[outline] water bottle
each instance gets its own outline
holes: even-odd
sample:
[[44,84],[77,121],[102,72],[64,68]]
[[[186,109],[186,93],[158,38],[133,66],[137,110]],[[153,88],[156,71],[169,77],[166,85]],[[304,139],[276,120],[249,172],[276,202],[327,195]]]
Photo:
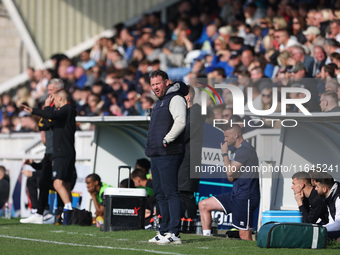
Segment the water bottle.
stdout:
[[157,231],[159,226],[159,220],[156,214],[153,218],[153,230]]
[[10,219],[11,217],[11,215],[8,202],[6,202],[5,205],[5,219]]
[[213,235],[217,235],[218,233],[218,218],[216,218],[212,220],[211,228],[211,232]]
[[157,226],[159,229],[160,225],[160,224],[162,220],[162,216],[160,215],[161,214],[157,215],[158,220],[157,221]]
[[193,220],[190,218],[188,218],[187,221],[187,231],[185,232],[189,233],[192,233],[193,224]]
[[100,229],[101,225],[103,225],[104,221],[104,220],[101,216],[97,216],[96,219],[96,227],[99,227]]
[[203,233],[201,221],[197,221],[195,222],[196,234],[198,235],[202,235]]
[[181,231],[183,234],[186,230],[186,221],[187,221],[185,217],[181,218]]

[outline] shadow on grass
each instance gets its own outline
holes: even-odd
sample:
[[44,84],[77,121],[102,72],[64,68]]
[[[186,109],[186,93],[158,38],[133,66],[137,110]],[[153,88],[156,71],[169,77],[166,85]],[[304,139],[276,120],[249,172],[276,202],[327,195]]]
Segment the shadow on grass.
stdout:
[[223,240],[227,241],[231,240],[235,241],[239,241],[244,242],[244,240],[234,238],[236,239],[231,239],[224,237],[203,237],[199,238],[193,238],[191,239],[185,238],[185,240],[182,239],[182,243],[184,244],[195,243],[207,243],[217,241]]
[[216,241],[216,239],[214,238],[205,238],[201,237],[203,238],[188,239],[182,240],[183,245],[184,244],[199,243],[207,243],[212,241]]

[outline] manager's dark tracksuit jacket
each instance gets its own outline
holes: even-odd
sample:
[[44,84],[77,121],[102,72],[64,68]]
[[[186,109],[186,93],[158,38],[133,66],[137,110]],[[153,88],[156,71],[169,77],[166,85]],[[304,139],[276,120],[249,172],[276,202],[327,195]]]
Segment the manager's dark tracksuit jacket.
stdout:
[[76,123],[75,119],[76,115],[76,110],[69,104],[67,104],[58,109],[54,111],[52,107],[45,107],[43,110],[36,108],[33,109],[32,114],[40,116],[44,118],[55,120],[53,128],[53,158],[61,157],[68,158],[73,157],[74,159],[76,154],[74,144],[75,139],[74,136],[76,129]]

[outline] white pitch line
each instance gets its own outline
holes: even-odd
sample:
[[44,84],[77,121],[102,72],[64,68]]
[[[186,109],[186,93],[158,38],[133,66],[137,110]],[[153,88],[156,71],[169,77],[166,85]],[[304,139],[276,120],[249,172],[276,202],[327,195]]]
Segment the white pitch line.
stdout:
[[46,240],[34,239],[19,237],[3,235],[0,235],[0,237],[5,238],[21,240],[38,242],[45,243],[49,243],[61,245],[75,246],[80,247],[99,248],[117,250],[125,250],[141,252],[142,251],[150,253],[162,254],[173,255],[184,255],[180,253],[165,252],[161,251],[149,250],[144,249],[126,248],[112,247],[108,246],[88,245],[61,242],[53,241]]

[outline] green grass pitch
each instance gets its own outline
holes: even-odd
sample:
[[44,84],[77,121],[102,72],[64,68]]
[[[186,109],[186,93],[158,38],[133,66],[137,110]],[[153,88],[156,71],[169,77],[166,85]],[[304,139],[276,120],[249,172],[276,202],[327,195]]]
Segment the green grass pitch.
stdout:
[[23,224],[19,223],[19,219],[14,219],[8,220],[0,218],[0,255],[6,255],[25,254],[34,255],[45,254],[43,255],[62,254],[79,254],[83,255],[90,254],[111,254],[167,254],[171,255],[180,254],[193,254],[197,255],[204,254],[247,254],[251,255],[256,254],[287,254],[291,255],[298,254],[340,254],[340,243],[331,243],[327,249],[314,250],[308,249],[265,249],[257,247],[256,242],[228,239],[221,237],[205,237],[192,234],[181,234],[182,241],[183,245],[167,245],[163,246],[146,242],[155,235],[155,231],[145,230],[103,232],[93,226],[89,227],[75,226],[66,226]]

